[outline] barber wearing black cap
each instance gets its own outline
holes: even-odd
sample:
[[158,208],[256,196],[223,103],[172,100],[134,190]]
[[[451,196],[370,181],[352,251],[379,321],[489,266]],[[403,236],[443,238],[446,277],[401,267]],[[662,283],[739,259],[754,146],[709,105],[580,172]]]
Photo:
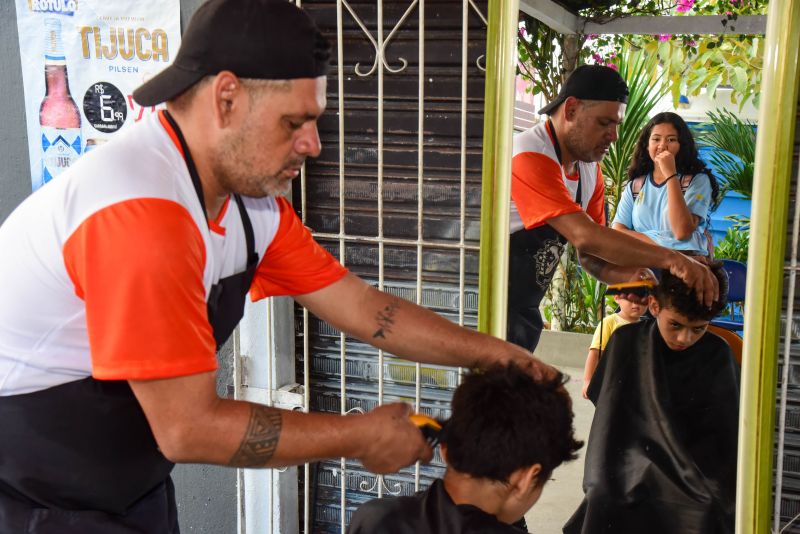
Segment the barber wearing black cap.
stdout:
[[603,177],[599,164],[617,137],[617,127],[623,121],[628,94],[627,84],[614,69],[596,65],[585,65],[577,68],[566,81],[556,99],[540,110],[549,119],[514,137],[513,151],[510,232],[510,251],[507,340],[533,351],[538,343],[543,323],[538,307],[554,273],[566,242],[572,243],[578,251],[581,264],[589,273],[605,283],[619,283],[652,276],[647,267],[668,269],[696,290],[698,299],[709,305],[716,299],[718,289],[716,279],[705,266],[675,251],[642,242],[606,227]]
[[0,440],[0,533],[178,533],[174,493],[169,474],[175,462],[207,463],[237,467],[273,467],[341,456],[358,459],[373,472],[386,473],[432,456],[431,448],[408,418],[410,408],[404,404],[387,404],[363,415],[305,414],[217,397],[215,385],[216,348],[226,340],[243,315],[244,299],[288,294],[330,324],[381,349],[417,361],[477,368],[512,360],[535,376],[553,372],[520,347],[458,326],[425,309],[376,290],[349,272],[313,240],[284,197],[305,159],[320,154],[316,123],[325,106],[329,46],[306,13],[285,0],[211,0],[199,9],[188,26],[174,64],[133,93],[140,106],[166,103],[166,109],[145,119],[80,160],[61,176],[26,199],[0,227]]

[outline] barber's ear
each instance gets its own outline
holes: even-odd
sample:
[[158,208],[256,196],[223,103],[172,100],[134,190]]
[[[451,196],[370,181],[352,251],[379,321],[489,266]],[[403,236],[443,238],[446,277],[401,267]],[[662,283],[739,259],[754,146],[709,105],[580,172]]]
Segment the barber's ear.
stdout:
[[235,120],[235,115],[239,110],[242,105],[243,98],[247,98],[246,90],[237,76],[229,71],[222,71],[215,76],[212,85],[212,94],[214,109],[214,118],[218,127],[222,128],[227,127]]
[[564,117],[567,121],[571,121],[575,120],[579,108],[581,104],[580,100],[571,96],[566,98],[563,105],[564,111]]
[[447,445],[441,442],[440,447],[440,453],[443,460],[446,465],[447,462]]

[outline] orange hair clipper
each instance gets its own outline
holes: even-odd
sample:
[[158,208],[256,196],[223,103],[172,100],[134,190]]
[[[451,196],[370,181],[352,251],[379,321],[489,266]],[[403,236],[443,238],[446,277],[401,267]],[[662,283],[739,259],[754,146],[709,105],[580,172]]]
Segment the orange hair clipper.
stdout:
[[440,441],[443,428],[443,424],[435,419],[423,414],[413,414],[409,416],[412,423],[418,427],[426,440],[431,447],[435,447]]
[[609,285],[606,290],[606,295],[629,294],[634,294],[640,297],[644,297],[648,295],[657,284],[653,281],[648,279],[649,280],[643,280]]

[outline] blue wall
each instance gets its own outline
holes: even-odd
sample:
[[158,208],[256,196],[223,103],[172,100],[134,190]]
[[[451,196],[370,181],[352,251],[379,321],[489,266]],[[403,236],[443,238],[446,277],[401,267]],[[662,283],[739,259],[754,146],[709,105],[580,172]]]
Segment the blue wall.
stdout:
[[[717,209],[710,215],[711,221],[711,231],[715,246],[724,236],[727,231],[734,223],[725,219],[726,216],[733,215],[737,215],[750,216],[751,208],[751,200],[744,197],[740,194],[730,190],[724,197]],[[712,164],[711,166],[709,155],[711,150],[707,148],[702,148],[698,147],[699,156],[705,162],[715,175],[719,182],[721,174]],[[688,123],[693,132],[709,127],[708,123]]]
[[715,246],[724,236],[729,228],[734,222],[724,219],[725,216],[732,215],[745,215],[749,217],[751,209],[751,200],[745,198],[737,192],[728,192],[719,206],[716,211],[711,214],[711,231]]

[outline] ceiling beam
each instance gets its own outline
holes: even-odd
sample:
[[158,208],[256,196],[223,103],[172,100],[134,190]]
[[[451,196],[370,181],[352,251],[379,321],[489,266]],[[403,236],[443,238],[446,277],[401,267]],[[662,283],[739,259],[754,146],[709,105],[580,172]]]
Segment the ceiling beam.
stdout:
[[550,0],[519,0],[519,7],[521,11],[532,16],[557,32],[564,34],[572,34],[579,33],[579,29],[582,24],[582,19],[561,6]]
[[588,22],[551,0],[519,0],[521,11],[532,16],[558,32],[565,34],[646,34],[650,35],[661,34],[764,34],[766,29],[766,15],[739,16],[736,21],[728,21],[724,27],[721,21],[726,20],[725,16],[700,15],[692,16],[634,16],[616,19],[604,24]]
[[638,16],[616,19],[605,24],[599,24],[591,22],[586,23],[582,33],[587,34],[737,34],[764,34],[766,29],[766,15],[739,16],[737,20],[730,20],[723,26],[722,21],[727,20],[725,16],[700,15],[696,16]]

